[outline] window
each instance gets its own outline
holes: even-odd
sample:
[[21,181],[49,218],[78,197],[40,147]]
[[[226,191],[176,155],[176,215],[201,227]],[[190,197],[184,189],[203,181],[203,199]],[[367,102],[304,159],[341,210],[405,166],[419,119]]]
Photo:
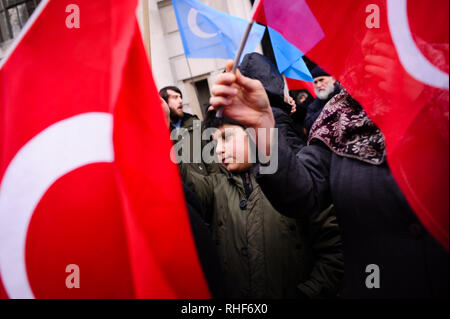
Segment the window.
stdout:
[[204,118],[205,116],[208,108],[210,104],[209,105],[210,96],[211,98],[208,82],[206,79],[195,82],[194,84],[196,88],[197,96],[199,103],[203,116]]
[[21,30],[31,14],[35,9],[41,0],[0,0],[0,43],[3,43],[13,39],[18,35]]

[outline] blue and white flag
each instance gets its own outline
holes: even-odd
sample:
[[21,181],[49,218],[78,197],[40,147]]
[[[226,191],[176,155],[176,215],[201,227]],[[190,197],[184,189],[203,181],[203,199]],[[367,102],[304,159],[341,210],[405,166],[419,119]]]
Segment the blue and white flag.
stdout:
[[[222,12],[214,9],[196,0],[172,0],[186,57],[191,58],[213,58],[234,59],[247,26],[248,21]],[[253,27],[243,53],[243,57],[248,53],[254,52],[264,35],[265,27],[255,23]]]
[[283,36],[272,28],[268,27],[270,37],[274,53],[278,68],[280,73],[285,75],[285,77],[298,80],[308,81],[312,82],[313,80],[309,70],[306,65],[302,57],[304,54],[296,47],[292,44],[287,41]]

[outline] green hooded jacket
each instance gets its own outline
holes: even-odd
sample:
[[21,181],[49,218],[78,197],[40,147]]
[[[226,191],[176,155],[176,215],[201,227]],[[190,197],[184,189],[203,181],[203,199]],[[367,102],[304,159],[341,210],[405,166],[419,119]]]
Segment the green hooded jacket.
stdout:
[[303,221],[286,217],[277,212],[268,201],[251,173],[233,175],[221,166],[220,172],[204,176],[188,170],[182,166],[181,171],[184,180],[198,195],[209,213],[204,219],[211,224],[211,228],[220,259],[224,278],[225,294],[226,298],[297,298],[301,297],[316,298],[335,297],[337,293],[343,273],[343,259],[341,239],[336,217],[332,213],[332,207],[320,214],[314,221]]
[[[202,130],[201,123],[198,117],[185,112],[179,130],[171,123],[170,125],[171,137],[175,146],[177,146],[175,154],[180,161],[182,158],[182,150],[190,152],[188,157],[187,155],[187,161],[179,164],[183,165],[187,169],[191,170],[201,175],[208,175],[207,169],[201,158],[203,144],[201,140],[201,136]],[[194,139],[200,142],[200,149],[195,149]],[[193,136],[197,133],[198,131],[198,136]]]

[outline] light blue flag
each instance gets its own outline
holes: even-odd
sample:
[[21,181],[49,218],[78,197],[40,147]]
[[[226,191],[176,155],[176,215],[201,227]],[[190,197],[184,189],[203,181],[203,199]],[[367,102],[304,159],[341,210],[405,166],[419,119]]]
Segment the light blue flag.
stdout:
[[269,33],[271,40],[274,53],[278,68],[280,73],[285,75],[288,78],[299,80],[308,81],[313,82],[313,79],[302,57],[304,54],[296,47],[292,44],[285,40],[283,36],[272,28],[268,27]]
[[[193,58],[213,58],[234,59],[247,26],[248,21],[222,12],[214,9],[196,0],[172,0],[186,57]],[[254,51],[264,35],[265,27],[255,23],[253,27],[243,53],[243,57],[248,53],[254,52]]]

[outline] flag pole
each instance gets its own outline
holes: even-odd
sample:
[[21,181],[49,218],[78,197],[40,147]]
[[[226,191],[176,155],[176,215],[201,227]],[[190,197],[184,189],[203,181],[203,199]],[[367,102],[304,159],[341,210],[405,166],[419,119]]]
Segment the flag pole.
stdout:
[[237,52],[236,56],[234,60],[233,67],[231,71],[234,75],[235,74],[237,69],[237,65],[238,65],[245,47],[246,43],[248,39],[252,28],[254,23],[253,18],[248,24],[245,32],[240,44],[240,46]]
[[243,52],[247,41],[249,37],[252,28],[255,22],[254,19],[254,15],[259,5],[260,0],[256,0],[252,8],[252,9],[248,25],[241,41],[240,46],[235,57],[233,67],[231,71],[234,75],[236,73],[237,67],[241,58]]
[[[240,44],[239,48],[235,57],[231,73],[235,74],[240,60],[251,31],[252,28],[255,22],[253,19],[254,15],[255,12],[258,7],[260,0],[256,0],[253,6],[249,22],[246,29]],[[221,118],[223,115],[223,111],[224,111],[223,107],[220,107],[216,115],[217,118]]]
[[284,93],[285,97],[290,95],[290,92],[285,74],[284,73],[282,74],[285,86],[284,87]]

